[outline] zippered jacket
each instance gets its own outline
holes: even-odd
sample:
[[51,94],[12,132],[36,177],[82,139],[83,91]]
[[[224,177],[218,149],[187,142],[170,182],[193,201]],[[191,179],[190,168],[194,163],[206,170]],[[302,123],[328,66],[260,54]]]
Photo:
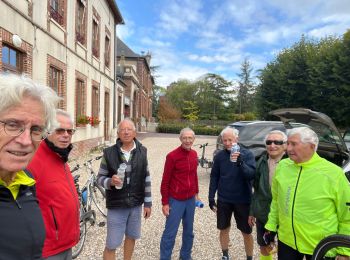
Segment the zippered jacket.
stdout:
[[68,164],[64,162],[60,156],[49,148],[45,141],[42,141],[28,168],[33,175],[36,182],[36,190],[40,208],[42,212],[44,220],[46,232],[46,237],[43,250],[43,257],[46,258],[52,256],[69,249],[76,245],[79,240],[80,233],[79,228],[79,201],[71,172]]
[[[341,168],[314,153],[312,157],[309,161],[298,164],[289,159],[283,160],[278,164],[272,186],[272,202],[267,224],[264,226],[268,230],[278,232],[278,239],[282,242],[296,250],[304,254],[312,255],[317,244],[324,238],[333,234],[339,234],[350,235],[350,212],[349,208],[350,196],[350,186]],[[345,249],[339,249],[338,252],[333,252],[333,254],[350,255],[350,252]]]
[[271,187],[269,182],[269,178],[268,155],[266,151],[257,162],[256,170],[253,187],[254,187],[254,192],[252,197],[252,201],[250,207],[250,216],[254,216],[256,218],[261,222],[265,224],[267,222],[268,216],[270,209],[270,205],[272,200]]
[[17,173],[23,176],[22,180],[26,178],[25,183],[17,183],[20,185],[16,199],[15,199],[11,192],[7,187],[0,185],[0,251],[0,260],[14,260],[25,259],[27,260],[42,259],[42,249],[45,237],[45,229],[42,216],[37,199],[35,196],[34,180],[21,171]]
[[163,176],[161,185],[162,205],[166,205],[169,204],[169,196],[177,200],[186,200],[194,196],[199,193],[198,182],[197,169],[198,165],[198,161],[197,152],[194,150],[187,150],[180,146],[169,153],[166,157],[166,161],[164,167]]
[[226,149],[219,151],[215,156],[213,166],[210,177],[209,192],[209,196],[208,194],[209,201],[214,199],[217,190],[217,200],[227,203],[236,204],[248,204],[251,202],[252,190],[252,181],[253,181],[256,168],[255,159],[253,153],[241,145],[240,155],[241,163],[235,163],[230,161],[230,151]]

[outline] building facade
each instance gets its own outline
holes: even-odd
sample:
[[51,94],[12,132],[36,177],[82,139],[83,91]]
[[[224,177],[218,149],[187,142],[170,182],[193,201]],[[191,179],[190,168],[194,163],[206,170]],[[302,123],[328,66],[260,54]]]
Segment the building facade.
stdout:
[[152,114],[152,100],[154,80],[150,66],[151,58],[150,52],[145,55],[139,55],[132,51],[122,40],[117,37],[117,71],[120,79],[118,82],[119,88],[119,97],[123,100],[123,104],[118,111],[118,113],[133,120],[134,121],[138,131],[145,131],[149,122],[153,121]]
[[69,112],[75,120],[77,131],[73,138],[74,148],[72,154],[76,156],[85,152],[109,140],[113,134],[117,121],[116,107],[118,107],[115,58],[116,51],[116,25],[123,23],[123,19],[114,0],[8,0],[1,0],[0,5],[0,64],[0,71],[7,71],[15,73],[26,73],[37,82],[47,85],[55,90],[62,98],[59,107]]

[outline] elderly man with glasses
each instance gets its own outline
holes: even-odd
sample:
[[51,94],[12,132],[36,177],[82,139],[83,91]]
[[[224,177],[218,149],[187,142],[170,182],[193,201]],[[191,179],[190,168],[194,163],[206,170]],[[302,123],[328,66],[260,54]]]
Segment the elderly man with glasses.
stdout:
[[49,134],[47,138],[42,141],[37,152],[27,169],[33,174],[36,181],[36,189],[40,207],[44,220],[46,232],[46,237],[42,255],[44,259],[67,260],[72,259],[72,248],[79,240],[79,206],[78,197],[70,169],[67,163],[69,154],[72,148],[71,140],[74,133],[73,122],[69,114],[62,110],[56,109],[56,118],[58,122],[58,127]]
[[42,138],[46,136],[46,129],[50,127],[55,120],[55,107],[59,100],[59,98],[53,90],[45,86],[40,85],[25,76],[21,76],[10,74],[0,74],[0,188],[0,228],[1,232],[0,239],[0,258],[8,260],[25,259],[41,259],[42,249],[45,237],[45,232],[43,220],[35,194],[35,182],[30,172],[24,170],[34,155],[39,145]]
[[270,205],[272,200],[271,187],[272,179],[274,175],[276,167],[281,159],[286,158],[287,137],[284,132],[278,130],[274,130],[269,132],[265,138],[266,149],[266,153],[263,154],[257,163],[254,181],[254,193],[252,197],[252,201],[250,207],[250,215],[248,221],[252,228],[256,222],[257,238],[257,242],[260,247],[260,260],[265,260],[272,259],[271,250],[273,249],[264,241],[263,236],[266,231],[264,227],[267,221]]

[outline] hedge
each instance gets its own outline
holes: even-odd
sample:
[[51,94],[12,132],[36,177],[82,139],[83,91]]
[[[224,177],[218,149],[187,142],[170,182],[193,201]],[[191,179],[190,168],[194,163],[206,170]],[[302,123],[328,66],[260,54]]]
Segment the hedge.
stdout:
[[195,125],[191,125],[184,123],[178,123],[174,124],[168,123],[159,123],[157,128],[157,132],[162,133],[174,133],[178,134],[181,130],[182,129],[186,127],[190,127],[195,133],[197,135],[210,135],[215,136],[219,135],[219,134],[223,128],[222,126],[209,126]]

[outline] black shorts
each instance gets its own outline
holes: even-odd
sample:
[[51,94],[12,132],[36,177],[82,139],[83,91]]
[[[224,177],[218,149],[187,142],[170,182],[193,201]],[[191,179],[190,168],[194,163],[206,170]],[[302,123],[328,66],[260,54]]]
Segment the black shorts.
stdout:
[[266,224],[262,222],[257,219],[256,220],[256,226],[257,238],[257,242],[259,246],[267,246],[267,245],[264,240],[263,237],[264,233],[267,231],[264,227],[265,225]]
[[219,230],[223,230],[229,227],[230,227],[231,223],[232,214],[233,212],[236,223],[238,229],[242,232],[247,234],[251,234],[253,229],[249,226],[248,221],[250,206],[250,204],[234,204],[218,201],[217,204],[217,227]]

